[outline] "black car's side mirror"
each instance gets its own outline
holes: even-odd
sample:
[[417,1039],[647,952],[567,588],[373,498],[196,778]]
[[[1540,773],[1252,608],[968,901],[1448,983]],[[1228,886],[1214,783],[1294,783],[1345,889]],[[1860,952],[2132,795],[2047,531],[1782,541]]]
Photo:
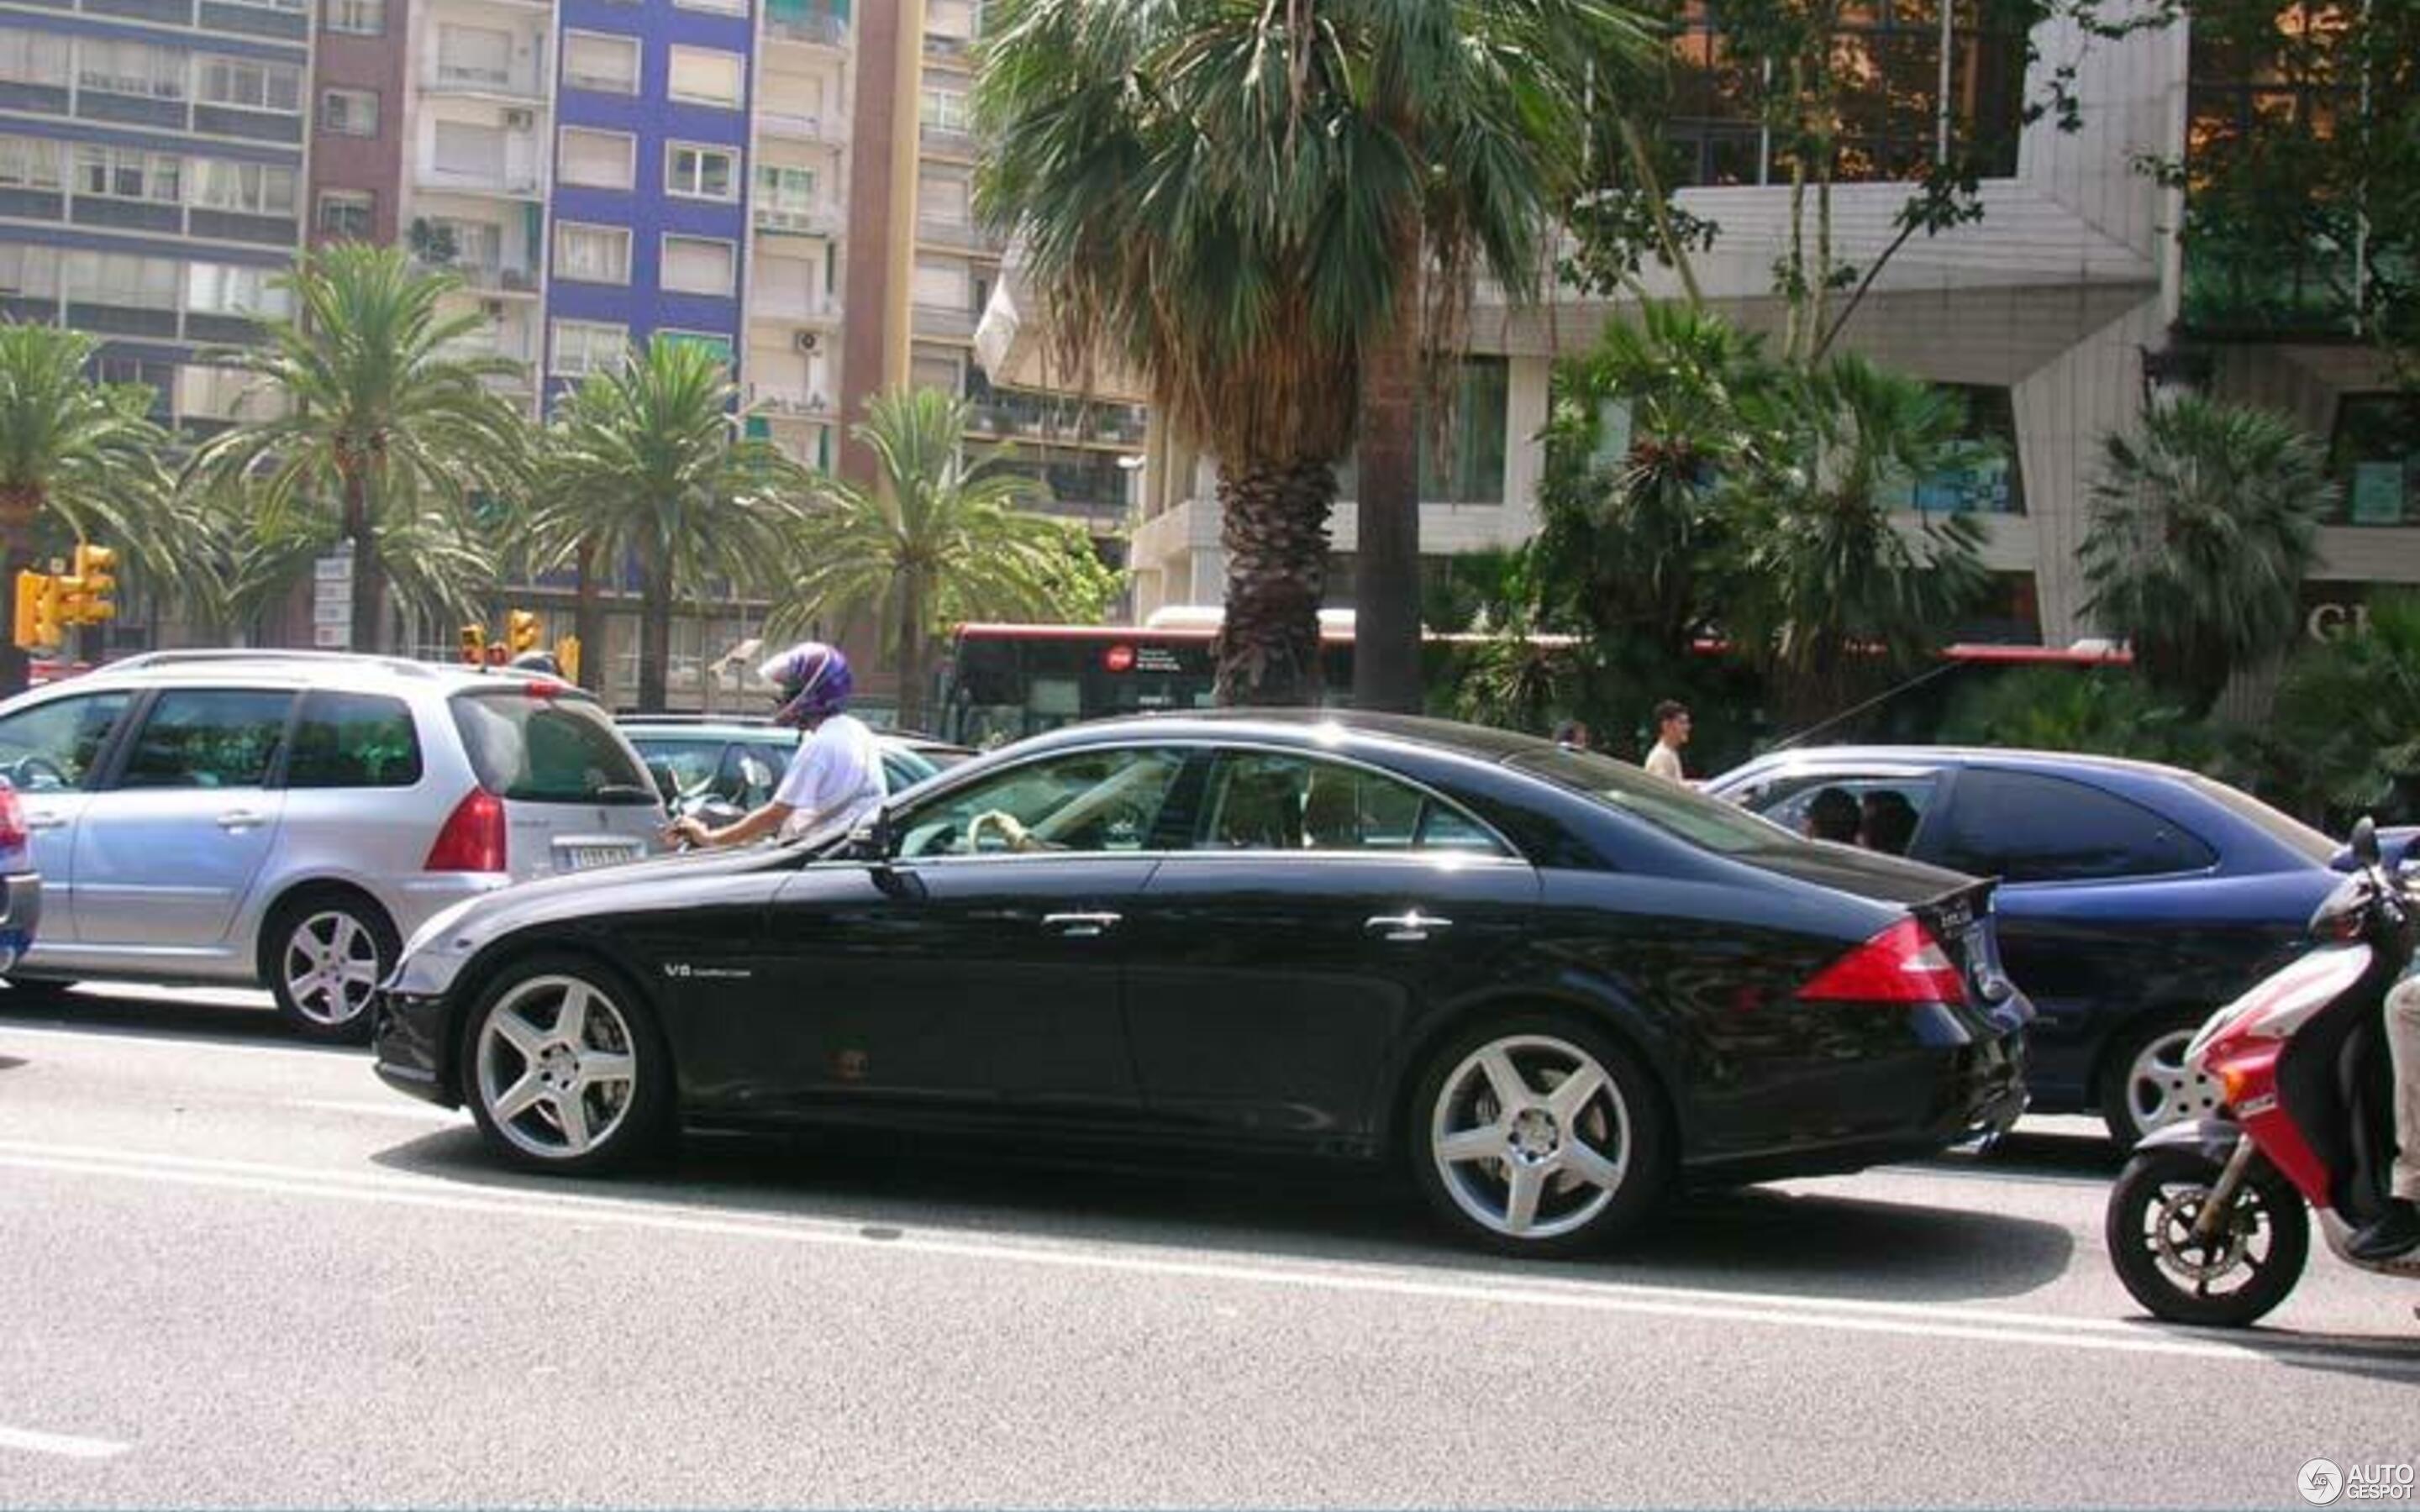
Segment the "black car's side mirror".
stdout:
[[2350,848],[2354,860],[2364,868],[2373,868],[2379,865],[2381,858],[2381,850],[2373,818],[2366,815],[2355,823],[2350,838]]
[[854,858],[880,864],[889,862],[895,855],[896,836],[888,810],[877,808],[865,823],[853,829],[849,838],[848,850]]

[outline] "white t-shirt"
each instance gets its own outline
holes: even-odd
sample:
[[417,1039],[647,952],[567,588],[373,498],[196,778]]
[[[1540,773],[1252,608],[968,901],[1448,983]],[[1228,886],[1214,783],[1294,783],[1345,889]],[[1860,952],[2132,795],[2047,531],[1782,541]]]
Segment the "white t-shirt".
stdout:
[[782,827],[781,839],[787,840],[833,823],[853,823],[878,804],[887,790],[878,746],[871,729],[851,716],[838,715],[826,719],[796,752],[773,797],[793,810]]
[[1644,768],[1648,773],[1676,783],[1686,781],[1681,758],[1677,750],[1659,739],[1649,753],[1644,763]]

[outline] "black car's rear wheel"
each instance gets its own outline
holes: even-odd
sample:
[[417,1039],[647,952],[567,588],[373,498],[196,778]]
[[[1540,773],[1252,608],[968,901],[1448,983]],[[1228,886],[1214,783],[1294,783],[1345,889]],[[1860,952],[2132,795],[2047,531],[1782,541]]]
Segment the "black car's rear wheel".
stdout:
[[1633,1057],[1608,1037],[1581,1022],[1557,1015],[1497,1021],[1454,1037],[1433,1056],[1415,1093],[1407,1132],[1415,1178],[1435,1209],[1464,1237],[1503,1254],[1554,1256],[1582,1252],[1607,1242],[1653,1206],[1668,1181],[1668,1124],[1657,1088]]
[[2266,1161],[2256,1164],[2234,1195],[2227,1210],[2204,1236],[2195,1232],[2220,1176],[2220,1166],[2195,1150],[2164,1148],[2135,1153],[2112,1187],[2103,1234],[2114,1265],[2127,1289],[2149,1312],[2171,1321],[2210,1326],[2244,1326],[2269,1313],[2291,1292],[2306,1262],[2309,1243],[2308,1215],[2300,1194]]
[[464,1090],[482,1134],[505,1159],[527,1168],[569,1173],[593,1173],[626,1165],[655,1149],[667,1130],[674,1069],[645,1001],[621,976],[589,961],[569,957],[543,957],[518,964],[490,984],[467,1020],[463,1045]]

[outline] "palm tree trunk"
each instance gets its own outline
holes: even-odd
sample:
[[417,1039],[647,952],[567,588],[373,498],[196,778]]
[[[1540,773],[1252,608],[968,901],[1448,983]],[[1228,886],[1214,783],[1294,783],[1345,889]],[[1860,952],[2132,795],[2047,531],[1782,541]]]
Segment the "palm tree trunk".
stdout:
[[377,546],[370,521],[365,482],[354,467],[344,470],[344,529],[351,548],[350,650],[364,655],[385,651],[386,624],[384,594]]
[[582,544],[575,562],[576,571],[574,633],[580,647],[579,683],[586,690],[602,693],[606,652],[604,644],[605,624],[600,590],[597,579],[596,548],[593,541]]
[[641,713],[659,713],[665,711],[673,596],[669,569],[651,560],[643,563],[640,660],[638,702]]
[[902,584],[899,631],[899,682],[896,726],[904,730],[921,730],[923,712],[925,642],[924,625],[926,595],[923,572],[912,570],[906,574]]
[[1418,713],[1421,703],[1419,633],[1419,459],[1422,441],[1418,407],[1422,379],[1420,250],[1416,241],[1398,259],[1397,286],[1388,328],[1363,350],[1357,464],[1354,702],[1358,708]]
[[1218,481],[1227,576],[1224,625],[1218,644],[1218,699],[1224,704],[1271,705],[1316,703],[1322,690],[1317,612],[1326,587],[1329,517],[1335,491],[1334,467],[1323,457],[1221,465]]

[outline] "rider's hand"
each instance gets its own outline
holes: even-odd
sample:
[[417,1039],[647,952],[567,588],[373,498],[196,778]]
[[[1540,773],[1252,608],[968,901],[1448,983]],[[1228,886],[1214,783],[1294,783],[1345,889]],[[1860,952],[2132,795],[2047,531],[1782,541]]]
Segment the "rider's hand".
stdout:
[[703,821],[692,814],[676,819],[663,827],[660,838],[668,844],[704,847],[709,843],[708,831]]

